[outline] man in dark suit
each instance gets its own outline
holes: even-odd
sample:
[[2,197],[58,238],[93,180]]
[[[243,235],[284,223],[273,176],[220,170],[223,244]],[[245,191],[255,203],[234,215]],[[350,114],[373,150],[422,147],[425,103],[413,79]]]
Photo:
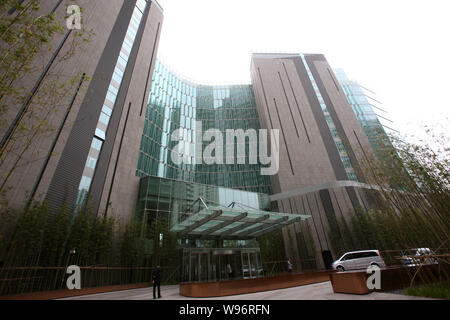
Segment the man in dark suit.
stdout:
[[156,299],[156,286],[158,290],[158,298],[161,298],[160,287],[161,276],[161,272],[160,265],[158,264],[152,273],[153,292],[153,299]]

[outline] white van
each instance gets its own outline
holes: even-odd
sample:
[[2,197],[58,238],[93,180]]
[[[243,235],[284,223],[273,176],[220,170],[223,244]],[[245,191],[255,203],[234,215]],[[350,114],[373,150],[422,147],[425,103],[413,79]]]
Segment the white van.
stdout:
[[362,251],[347,252],[332,264],[333,269],[335,269],[341,272],[348,270],[366,269],[370,266],[373,265],[377,266],[381,268],[386,267],[385,263],[378,250],[365,250]]

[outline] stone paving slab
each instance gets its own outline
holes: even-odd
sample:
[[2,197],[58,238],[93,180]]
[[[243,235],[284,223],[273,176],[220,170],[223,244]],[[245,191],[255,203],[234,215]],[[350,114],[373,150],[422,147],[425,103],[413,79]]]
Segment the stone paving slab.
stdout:
[[[214,298],[190,298],[179,295],[179,285],[167,286],[161,286],[161,292],[162,298],[159,300],[240,300],[426,300],[431,298],[407,296],[399,293],[381,292],[375,292],[365,295],[357,295],[334,293],[332,287],[331,282],[324,282],[315,284],[296,287],[278,290],[268,291],[256,293]],[[137,289],[115,292],[97,294],[67,298],[60,300],[153,300],[153,294],[152,287]]]

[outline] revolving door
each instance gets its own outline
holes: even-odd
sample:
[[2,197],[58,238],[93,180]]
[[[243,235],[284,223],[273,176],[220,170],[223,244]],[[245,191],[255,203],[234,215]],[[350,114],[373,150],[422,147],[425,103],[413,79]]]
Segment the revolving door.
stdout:
[[208,248],[185,248],[183,251],[181,282],[210,282],[231,280],[235,279],[252,278],[260,277],[264,275],[259,248],[232,248],[228,249]]

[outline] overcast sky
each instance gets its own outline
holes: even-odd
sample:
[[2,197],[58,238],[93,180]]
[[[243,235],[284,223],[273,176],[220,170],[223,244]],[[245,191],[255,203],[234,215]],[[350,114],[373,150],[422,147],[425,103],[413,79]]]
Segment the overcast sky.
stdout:
[[405,134],[420,133],[425,123],[434,126],[439,121],[439,131],[448,130],[450,110],[450,0],[308,0],[158,0],[164,10],[164,19],[158,57],[170,68],[183,76],[197,81],[218,83],[239,82],[250,82],[250,61],[252,52],[272,52],[323,53],[333,68],[343,68],[350,78],[377,93],[377,97],[395,122],[395,127]]

